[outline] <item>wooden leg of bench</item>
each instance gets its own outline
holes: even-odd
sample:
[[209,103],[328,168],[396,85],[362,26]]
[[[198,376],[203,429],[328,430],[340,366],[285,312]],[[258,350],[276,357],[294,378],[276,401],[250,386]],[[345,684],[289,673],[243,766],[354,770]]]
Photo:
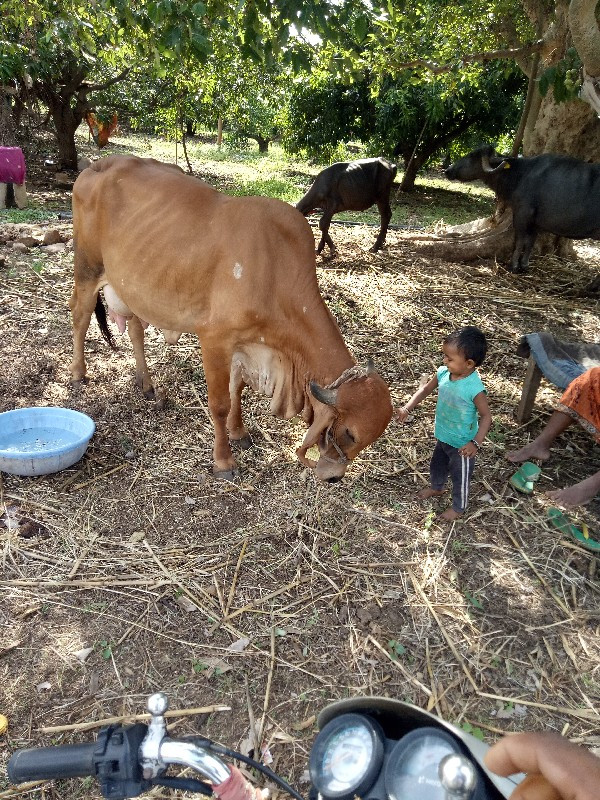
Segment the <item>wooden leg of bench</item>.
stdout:
[[534,359],[533,356],[529,356],[527,371],[524,381],[520,402],[515,415],[517,422],[522,424],[530,419],[535,399],[540,383],[542,377],[542,373]]

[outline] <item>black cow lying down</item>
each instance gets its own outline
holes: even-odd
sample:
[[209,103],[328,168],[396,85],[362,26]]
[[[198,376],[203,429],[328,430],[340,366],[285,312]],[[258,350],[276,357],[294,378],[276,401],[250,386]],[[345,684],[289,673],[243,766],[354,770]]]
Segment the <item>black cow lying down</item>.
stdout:
[[397,166],[384,158],[373,158],[347,162],[334,163],[318,174],[309,190],[296,206],[305,216],[318,209],[324,212],[319,223],[322,236],[316,252],[321,253],[326,243],[334,253],[335,247],[328,231],[333,215],[342,211],[363,211],[377,204],[381,220],[380,231],[371,251],[376,252],[383,246],[391,217],[390,194],[392,185],[397,172]]
[[495,192],[499,200],[512,209],[515,240],[510,268],[512,272],[523,272],[527,270],[530,254],[538,232],[542,231],[574,239],[600,239],[600,164],[590,164],[568,156],[548,154],[531,157],[513,157],[497,155],[492,145],[485,145],[462,158],[448,168],[445,174],[449,179],[467,182],[480,179]]

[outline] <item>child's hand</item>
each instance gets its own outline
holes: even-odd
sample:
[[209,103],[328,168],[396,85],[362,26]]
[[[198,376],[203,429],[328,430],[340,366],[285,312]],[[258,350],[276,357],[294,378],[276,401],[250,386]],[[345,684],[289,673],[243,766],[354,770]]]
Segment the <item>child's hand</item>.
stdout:
[[477,446],[471,441],[462,447],[457,450],[461,456],[470,458],[475,456],[477,454],[478,450]]
[[404,423],[408,417],[410,412],[404,407],[395,409],[394,414],[394,419],[399,422]]

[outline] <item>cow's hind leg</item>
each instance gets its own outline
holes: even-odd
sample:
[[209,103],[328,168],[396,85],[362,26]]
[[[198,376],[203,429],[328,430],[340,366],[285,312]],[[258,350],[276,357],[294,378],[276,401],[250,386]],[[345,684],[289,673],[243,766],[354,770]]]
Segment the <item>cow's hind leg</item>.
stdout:
[[217,342],[200,337],[202,356],[207,385],[209,410],[213,421],[215,438],[213,453],[213,472],[216,477],[232,481],[237,471],[237,465],[232,453],[227,432],[227,422],[231,407],[231,401],[229,388],[231,359],[232,355],[230,350]]
[[319,225],[322,235],[320,242],[317,248],[317,254],[320,254],[324,248],[326,243],[328,245],[331,251],[332,255],[335,254],[335,246],[328,232],[329,228],[334,212],[332,211],[326,210],[319,221]]
[[130,339],[132,343],[136,365],[136,384],[142,391],[146,399],[151,400],[155,398],[155,394],[147,364],[145,357],[144,346],[144,330],[138,317],[133,316],[127,320],[127,328]]
[[71,379],[74,385],[85,381],[86,368],[84,354],[84,341],[98,298],[98,293],[95,282],[80,282],[76,281],[69,303],[72,315],[73,333],[73,358],[71,366]]
[[378,201],[377,204],[380,215],[381,221],[379,234],[374,244],[371,249],[371,252],[377,252],[383,245],[385,241],[389,224],[392,216],[391,205],[390,207],[389,198],[384,201]]
[[230,411],[227,420],[227,427],[230,441],[235,442],[243,449],[247,449],[252,446],[253,442],[243,421],[242,414],[242,395],[245,384],[241,376],[237,374],[232,373],[229,387],[231,403]]

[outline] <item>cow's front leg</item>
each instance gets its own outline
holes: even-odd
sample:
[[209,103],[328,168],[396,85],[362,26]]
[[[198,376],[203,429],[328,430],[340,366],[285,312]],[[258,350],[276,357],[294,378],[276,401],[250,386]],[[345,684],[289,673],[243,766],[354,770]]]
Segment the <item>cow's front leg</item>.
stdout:
[[98,292],[93,284],[76,282],[69,303],[72,315],[73,333],[73,358],[71,366],[71,382],[77,384],[85,381],[86,367],[84,355],[84,341],[98,297]]
[[127,328],[130,339],[132,343],[136,365],[136,384],[142,391],[145,398],[150,400],[154,399],[155,394],[147,364],[145,357],[144,346],[144,329],[138,317],[134,315],[127,320]]
[[232,480],[236,474],[237,466],[230,447],[227,431],[227,422],[231,406],[229,387],[231,353],[227,348],[209,343],[204,339],[200,339],[204,369],[207,385],[209,410],[213,421],[215,438],[213,453],[213,472],[216,477],[227,480]]

